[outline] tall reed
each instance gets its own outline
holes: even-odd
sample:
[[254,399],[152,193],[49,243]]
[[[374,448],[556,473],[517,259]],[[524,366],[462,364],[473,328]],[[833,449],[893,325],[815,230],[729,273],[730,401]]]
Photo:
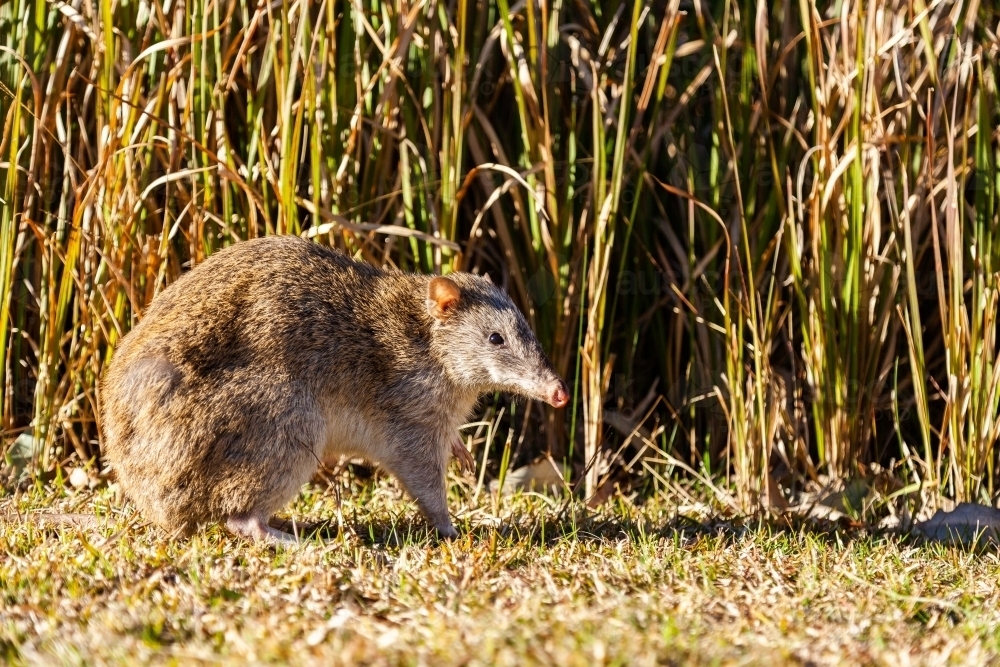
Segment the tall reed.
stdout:
[[862,476],[877,462],[933,493],[995,502],[998,408],[996,230],[1000,216],[997,6],[987,2],[780,2],[650,3],[480,0],[217,2],[10,1],[0,6],[0,360],[4,442],[29,431],[39,470],[99,453],[96,381],[119,339],[175,277],[225,245],[265,234],[302,234],[383,266],[426,272],[488,271],[520,304],[575,396],[569,409],[507,410],[528,442],[512,452],[520,462],[548,450],[590,496],[644,471],[655,487],[679,473],[701,479],[746,511],[775,502],[788,475],[799,482]]

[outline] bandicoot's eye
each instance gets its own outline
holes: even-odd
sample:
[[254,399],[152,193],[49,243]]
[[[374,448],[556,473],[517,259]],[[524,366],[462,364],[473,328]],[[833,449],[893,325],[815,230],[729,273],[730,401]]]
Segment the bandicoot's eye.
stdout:
[[492,333],[489,337],[489,341],[491,344],[499,346],[504,344],[504,340],[502,336],[498,333]]

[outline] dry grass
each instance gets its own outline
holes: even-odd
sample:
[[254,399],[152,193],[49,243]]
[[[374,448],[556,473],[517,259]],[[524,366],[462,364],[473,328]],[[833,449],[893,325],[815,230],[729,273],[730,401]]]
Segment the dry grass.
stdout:
[[304,664],[801,664],[982,664],[1000,660],[1000,560],[995,552],[978,554],[934,545],[919,545],[895,536],[804,526],[705,524],[676,515],[676,507],[663,498],[638,506],[624,499],[597,512],[532,495],[501,499],[483,493],[476,505],[467,486],[455,480],[452,501],[463,537],[448,544],[429,540],[415,511],[388,479],[362,485],[345,477],[329,488],[308,487],[289,511],[294,518],[333,519],[328,541],[275,552],[231,538],[218,528],[205,528],[188,539],[169,539],[114,502],[110,489],[36,488],[6,503],[5,511],[78,512],[108,517],[103,528],[39,528],[37,521],[7,521],[0,558],[0,650],[12,664],[114,664],[281,663]]

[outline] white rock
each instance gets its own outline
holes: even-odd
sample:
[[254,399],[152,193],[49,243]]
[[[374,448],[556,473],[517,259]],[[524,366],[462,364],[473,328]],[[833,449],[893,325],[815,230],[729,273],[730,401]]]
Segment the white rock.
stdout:
[[85,488],[89,486],[89,476],[83,468],[74,468],[69,477],[69,481],[72,486],[77,489]]

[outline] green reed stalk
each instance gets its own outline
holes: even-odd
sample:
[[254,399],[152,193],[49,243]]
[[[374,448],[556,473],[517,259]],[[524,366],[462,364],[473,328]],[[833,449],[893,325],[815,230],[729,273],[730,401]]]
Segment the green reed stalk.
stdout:
[[[887,2],[878,6],[812,1],[702,3],[686,13],[678,5],[458,0],[454,5],[320,0],[298,3],[87,3],[62,6],[40,0],[11,0],[0,10],[0,172],[0,364],[4,439],[28,429],[46,445],[42,465],[97,455],[96,380],[119,338],[140,319],[157,293],[218,248],[264,233],[302,233],[373,263],[407,270],[488,272],[508,287],[560,372],[574,381],[572,409],[518,411],[516,419],[536,421],[514,467],[547,449],[578,472],[595,458],[615,470],[639,455],[630,476],[686,474],[730,482],[746,512],[770,501],[774,456],[788,463],[786,492],[864,473],[895,458],[935,494],[994,501],[1000,384],[996,344],[998,183],[996,64],[987,57],[999,15],[993,4]],[[691,470],[646,459],[635,438],[618,459],[622,422],[650,388],[663,399],[648,421],[675,433],[668,455]],[[588,492],[600,481],[593,466]]]

